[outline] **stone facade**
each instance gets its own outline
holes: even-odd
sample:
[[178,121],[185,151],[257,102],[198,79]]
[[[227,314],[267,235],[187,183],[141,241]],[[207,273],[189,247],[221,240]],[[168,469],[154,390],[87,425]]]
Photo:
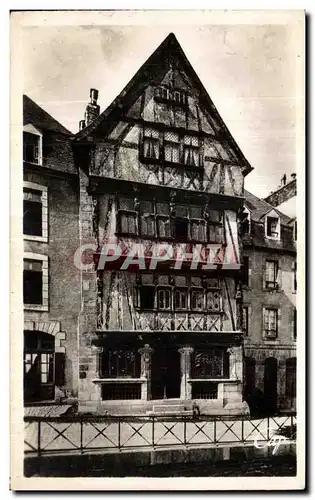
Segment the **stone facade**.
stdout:
[[[296,270],[296,247],[293,228],[290,224],[290,218],[278,211],[281,223],[280,236],[278,240],[268,239],[264,232],[265,225],[264,218],[270,211],[271,207],[263,200],[259,199],[250,193],[247,193],[245,204],[249,211],[249,231],[244,237],[243,257],[247,259],[248,271],[243,290],[244,306],[247,310],[247,333],[244,340],[245,356],[245,363],[254,360],[255,368],[249,369],[248,378],[254,377],[254,385],[265,397],[268,386],[266,360],[276,360],[273,381],[276,400],[272,404],[275,410],[286,410],[295,408],[295,375],[297,327],[296,322],[296,297],[297,293]],[[276,310],[276,331],[273,338],[268,338],[265,333],[264,312],[269,309]],[[268,262],[276,266],[275,287],[267,283],[268,273],[267,268]],[[245,372],[245,384],[252,385],[252,380],[246,380]]]
[[[43,299],[42,304],[24,304],[24,331],[29,333],[29,343],[33,337],[47,335],[53,339],[56,364],[53,385],[60,394],[78,396],[78,369],[77,346],[78,316],[80,308],[80,272],[74,265],[74,256],[79,244],[79,194],[78,183],[70,141],[71,134],[25,95],[24,97],[24,130],[31,130],[30,124],[40,133],[42,139],[40,161],[35,158],[33,162],[24,160],[23,164],[24,178],[24,188],[36,193],[42,193],[42,236],[24,235],[24,258],[31,262],[42,262],[43,279],[42,277]],[[25,345],[25,358],[37,355],[35,350]],[[44,389],[44,373],[41,384],[39,373],[34,382],[34,374],[30,384],[40,384]],[[31,402],[37,403],[45,397],[36,395]],[[49,401],[54,402],[54,392],[50,392]],[[35,369],[33,364],[27,373]],[[27,376],[24,383],[28,385]]]

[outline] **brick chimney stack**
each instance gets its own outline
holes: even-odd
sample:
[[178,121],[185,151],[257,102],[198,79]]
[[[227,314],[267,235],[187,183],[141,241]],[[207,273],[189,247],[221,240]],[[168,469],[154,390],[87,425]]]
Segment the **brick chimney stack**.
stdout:
[[87,126],[92,122],[99,116],[100,112],[100,107],[97,103],[98,95],[98,90],[94,89],[90,89],[90,102],[87,104],[85,113],[84,118],[85,122],[85,126]]

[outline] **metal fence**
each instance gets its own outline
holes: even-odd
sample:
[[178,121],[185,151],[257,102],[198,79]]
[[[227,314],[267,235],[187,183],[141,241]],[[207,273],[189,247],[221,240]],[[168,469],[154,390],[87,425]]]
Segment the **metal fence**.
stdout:
[[49,417],[24,417],[25,427],[24,451],[26,455],[40,455],[49,454],[102,452],[164,448],[182,446],[186,447],[232,445],[250,445],[256,443],[267,443],[275,439],[275,436],[282,436],[284,441],[292,442],[295,438],[296,420],[296,414],[261,418],[216,416],[201,416],[197,419],[189,416],[167,417],[163,416],[133,416],[129,415],[111,416],[99,416]]

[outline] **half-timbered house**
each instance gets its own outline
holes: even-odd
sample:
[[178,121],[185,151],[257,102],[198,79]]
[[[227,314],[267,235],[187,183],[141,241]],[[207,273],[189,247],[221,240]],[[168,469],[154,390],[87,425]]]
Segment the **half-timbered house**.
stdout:
[[[91,99],[73,144],[76,165],[80,176],[80,238],[82,254],[81,309],[79,317],[79,412],[126,412],[189,412],[195,404],[202,413],[237,414],[247,410],[242,400],[243,367],[242,296],[240,285],[241,242],[238,229],[244,201],[244,178],[252,169],[234,140],[174,35],[170,34],[149,58],[110,106],[99,115],[98,92],[91,88]],[[93,254],[93,263],[89,257],[89,252]]]

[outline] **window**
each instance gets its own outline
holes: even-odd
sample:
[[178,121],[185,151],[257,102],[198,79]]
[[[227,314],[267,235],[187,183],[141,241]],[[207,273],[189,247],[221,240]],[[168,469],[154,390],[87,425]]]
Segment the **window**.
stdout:
[[195,349],[195,350],[192,356],[192,378],[206,378],[210,379],[221,378],[229,378],[229,355],[226,349],[222,348],[212,348],[208,349]]
[[188,308],[187,291],[186,289],[178,289],[176,290],[175,291],[175,310],[185,310]]
[[177,163],[181,162],[180,161],[180,143],[179,136],[177,133],[173,132],[165,132],[164,137],[164,160],[168,162]]
[[24,307],[25,309],[48,310],[48,258],[49,257],[37,254],[24,254],[25,256],[24,260],[23,283],[23,295]]
[[170,310],[171,308],[171,289],[158,289],[157,296],[158,300],[157,303],[158,309],[163,310]]
[[194,166],[199,166],[199,142],[198,137],[194,136],[185,136],[184,139],[184,163],[185,165]]
[[175,275],[175,286],[169,286],[169,276],[159,276],[165,278],[157,284],[153,284],[153,279],[152,275],[143,274],[138,276],[138,284],[135,288],[134,292],[134,301],[135,307],[145,310],[150,310],[154,309],[171,311],[186,310],[190,310],[196,312],[205,312],[210,311],[218,314],[222,312],[221,295],[218,283],[206,283],[201,288],[201,278],[197,277],[188,278],[184,276]]
[[242,270],[241,268],[242,274],[242,282],[244,286],[249,286],[249,257],[247,256],[243,256],[242,265]]
[[101,377],[106,378],[140,378],[140,355],[136,349],[118,349],[110,349],[101,354],[100,361],[100,369]]
[[36,134],[23,131],[23,160],[30,163],[41,164],[41,137]]
[[297,220],[295,220],[294,223],[294,240],[297,241]]
[[140,231],[141,235],[146,236],[155,236],[155,217],[153,203],[149,201],[143,201],[141,202],[140,203]]
[[249,331],[249,307],[247,306],[243,306],[242,310],[243,318],[243,330],[245,335],[247,336]]
[[208,234],[209,232],[208,241],[211,243],[222,243],[224,234],[223,231],[223,216],[221,212],[214,210],[210,210],[208,214]]
[[42,304],[42,284],[42,263],[41,261],[25,259],[24,262],[24,274],[23,278],[24,290],[24,304]]
[[43,400],[50,400],[54,398],[55,346],[55,337],[46,333],[34,331],[24,331],[24,400],[27,402]]
[[145,158],[154,159],[159,159],[160,156],[159,151],[159,132],[156,130],[152,128],[144,128],[143,147],[143,155]]
[[155,287],[153,286],[142,286],[140,289],[140,308],[143,309],[148,309],[150,310],[154,308]]
[[278,263],[277,261],[267,260],[266,263],[266,288],[273,289],[277,288],[278,286]]
[[25,181],[23,191],[23,232],[25,240],[26,239],[47,242],[48,238],[48,228],[47,199],[47,187],[28,182]]
[[293,317],[293,339],[296,340],[297,338],[297,313],[296,308],[294,308]]
[[266,338],[270,338],[272,339],[277,337],[278,324],[278,312],[276,309],[270,308],[265,308],[264,311],[264,334]]
[[212,311],[217,312],[221,310],[221,297],[219,291],[207,291],[206,294],[206,308],[208,311]]
[[267,216],[266,219],[266,236],[270,238],[277,239],[281,238],[280,237],[280,221],[279,217]]
[[23,233],[26,234],[36,236],[42,236],[42,208],[41,193],[42,192],[24,188],[23,193],[24,197],[23,204]]
[[156,88],[154,93],[156,102],[157,101],[164,102],[170,105],[178,105],[182,106],[186,104],[187,100],[187,96],[185,92],[184,91],[172,89],[165,86],[160,86]]
[[297,262],[294,262],[293,267],[293,291],[296,292],[297,290]]
[[120,233],[133,235],[137,234],[137,213],[134,209],[134,199],[130,198],[119,198],[118,221],[118,229]]
[[157,233],[157,237],[162,238],[170,238],[171,236],[170,212],[170,207],[169,203],[156,202],[156,221]]
[[192,135],[185,135],[172,130],[161,132],[155,128],[145,127],[144,126],[142,143],[140,145],[140,157],[142,161],[157,163],[165,162],[169,164],[196,167],[203,166],[202,151],[202,140],[196,136]]
[[204,304],[204,295],[203,290],[192,290],[191,293],[191,309],[194,311],[201,311],[205,309]]

